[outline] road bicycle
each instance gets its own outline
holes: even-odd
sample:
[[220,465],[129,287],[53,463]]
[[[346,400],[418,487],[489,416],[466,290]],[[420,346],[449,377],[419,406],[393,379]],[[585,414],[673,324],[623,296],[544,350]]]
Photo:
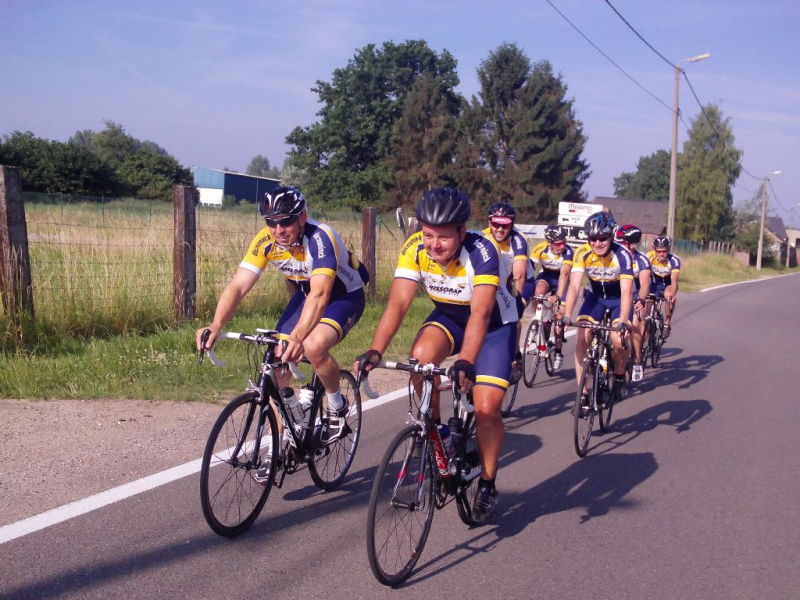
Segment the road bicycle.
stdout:
[[553,309],[556,305],[549,301],[549,295],[538,295],[532,297],[530,302],[537,302],[538,304],[527,331],[523,347],[524,366],[523,375],[524,383],[528,388],[532,387],[537,374],[540,362],[544,361],[545,369],[548,375],[554,375],[553,356],[555,349],[555,338],[552,332]]
[[[574,444],[577,455],[582,458],[586,455],[596,415],[601,431],[606,431],[610,426],[614,405],[613,389],[615,384],[613,350],[610,333],[617,330],[610,323],[610,311],[606,311],[601,323],[581,321],[571,324],[575,327],[589,329],[591,333],[591,338],[583,364],[583,369],[572,413],[574,418]],[[586,400],[582,397],[585,390]]]
[[[276,348],[285,343],[277,338],[278,331],[257,329],[255,334],[224,332],[216,338],[243,341],[253,346],[248,352],[250,371],[246,390],[225,407],[212,428],[203,454],[200,478],[200,491],[203,513],[211,529],[221,536],[234,537],[247,530],[262,510],[273,486],[282,487],[285,476],[296,472],[302,464],[307,464],[312,481],[323,490],[333,489],[342,483],[353,461],[360,437],[362,411],[360,394],[353,376],[345,371],[340,371],[341,393],[349,407],[342,435],[335,440],[325,441],[328,424],[325,390],[316,373],[312,373],[309,387],[313,392],[313,401],[304,414],[302,422],[295,419],[281,396],[277,375],[290,367],[276,358]],[[209,359],[217,366],[224,365],[209,349]],[[268,474],[265,479],[255,477],[259,469]],[[303,377],[296,367],[291,367],[295,378]],[[202,363],[204,353],[201,349],[198,363]],[[278,418],[281,422],[283,433],[279,432]],[[203,345],[208,338],[204,331]]]
[[664,330],[664,323],[663,304],[666,298],[662,295],[656,295],[651,293],[646,297],[646,302],[651,305],[651,309],[645,318],[645,324],[642,345],[642,362],[645,364],[649,356],[652,368],[657,367],[660,357],[661,350],[666,340],[663,336]]
[[370,567],[377,580],[388,586],[397,585],[408,578],[421,555],[430,531],[435,509],[440,509],[454,499],[461,520],[468,525],[475,524],[469,497],[474,493],[481,470],[475,435],[475,425],[471,395],[462,393],[453,381],[453,417],[448,420],[453,449],[449,455],[434,421],[431,401],[436,377],[446,375],[446,369],[408,359],[408,363],[381,362],[377,368],[401,370],[415,375],[409,396],[408,419],[405,426],[393,439],[380,462],[371,491],[367,520],[367,551]]
[[[511,378],[509,382],[509,385],[505,392],[501,405],[501,414],[503,417],[507,417],[511,414],[518,392],[520,378],[514,378],[514,369],[512,368]],[[519,369],[523,368],[525,364],[517,366]]]

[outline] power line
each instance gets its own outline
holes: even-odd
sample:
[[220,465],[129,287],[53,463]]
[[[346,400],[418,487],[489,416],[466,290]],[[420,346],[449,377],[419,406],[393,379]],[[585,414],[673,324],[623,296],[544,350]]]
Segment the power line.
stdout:
[[762,177],[758,177],[754,175],[748,171],[744,167],[740,165],[743,172],[748,175],[754,179],[761,181],[763,179]]
[[771,180],[767,179],[768,182],[773,195],[773,197],[776,203],[781,210],[785,212],[789,212],[789,210],[783,207],[783,206],[779,201],[776,194],[773,186]]
[[672,67],[675,68],[679,68],[674,64],[667,59],[659,52],[648,42],[643,37],[621,14],[611,3],[609,0],[605,0],[608,5],[617,15],[634,33],[638,38],[644,43],[656,54],[664,61]]
[[716,138],[719,138],[719,133],[714,126],[711,121],[707,114],[694,89],[690,82],[686,73],[682,68],[680,73],[682,73],[694,97],[707,121],[709,125],[714,133]]
[[619,70],[639,87],[671,112],[675,110],[669,106],[651,92],[630,75],[595,44],[554,5],[550,0],[545,1],[574,29],[593,47],[600,53]]
[[756,194],[756,192],[754,191],[744,187],[737,183],[734,184],[734,185],[747,193]]

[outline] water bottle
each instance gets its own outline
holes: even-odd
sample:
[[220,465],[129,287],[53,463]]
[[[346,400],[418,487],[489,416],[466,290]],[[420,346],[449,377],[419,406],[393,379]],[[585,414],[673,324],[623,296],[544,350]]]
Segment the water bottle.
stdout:
[[457,449],[463,434],[462,427],[462,421],[459,417],[453,416],[448,419],[448,427],[450,431],[452,441],[454,449]]
[[450,431],[447,425],[439,424],[437,428],[445,453],[451,460],[455,455],[456,451]]
[[315,393],[314,388],[308,385],[301,386],[299,397],[299,402],[304,412],[306,418],[307,418],[313,404]]
[[604,374],[607,372],[608,364],[606,357],[601,357],[599,360],[600,367],[601,367]]
[[283,399],[284,404],[288,412],[290,413],[293,420],[296,425],[298,424],[302,425],[304,414],[302,407],[292,388],[288,387],[280,389],[281,396]]

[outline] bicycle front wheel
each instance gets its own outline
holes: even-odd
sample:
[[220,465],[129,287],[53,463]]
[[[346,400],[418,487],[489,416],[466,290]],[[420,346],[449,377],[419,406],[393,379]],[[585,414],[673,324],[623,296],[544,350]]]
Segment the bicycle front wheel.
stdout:
[[[574,444],[577,455],[582,458],[586,455],[593,427],[595,412],[597,388],[596,365],[588,360],[584,363],[584,367],[577,393],[574,408]],[[582,392],[586,388],[588,399],[588,406],[582,405]]]
[[518,391],[519,381],[516,381],[507,388],[501,404],[501,415],[504,417],[508,417],[512,411]]
[[613,367],[610,363],[608,375],[598,370],[595,384],[597,391],[597,401],[599,406],[604,406],[604,408],[598,408],[598,419],[600,430],[604,432],[609,429],[613,411],[614,403],[614,394],[612,389],[614,385],[621,385],[616,380],[616,376],[613,375]]
[[[324,442],[320,440],[313,452],[312,458],[309,464],[309,472],[315,484],[322,489],[329,490],[338,487],[343,481],[353,461],[359,441],[362,418],[361,398],[354,377],[349,372],[342,370],[340,374],[340,391],[349,408],[346,425],[341,437],[331,442]],[[325,410],[321,401],[316,422],[321,424]]]
[[418,426],[407,426],[392,441],[378,468],[370,496],[367,520],[367,550],[370,567],[376,579],[386,586],[395,585],[407,579],[420,557],[430,531],[434,512],[434,464]]
[[653,368],[657,367],[660,357],[661,349],[664,343],[663,334],[663,323],[660,319],[658,323],[654,322],[651,333],[651,365]]
[[538,320],[532,320],[526,333],[523,354],[524,365],[523,374],[523,379],[526,387],[531,388],[535,380],[539,365],[540,358],[537,343],[540,324]]
[[[213,427],[204,451],[201,466],[201,502],[203,513],[211,529],[221,536],[233,537],[247,530],[263,508],[274,482],[276,466],[274,459],[277,455],[278,435],[276,420],[271,409],[262,412],[258,402],[258,393],[248,392],[237,397],[225,407]],[[268,475],[266,480],[260,483],[255,480],[256,469],[263,466]],[[256,436],[259,420],[264,422],[262,437],[257,443]]]

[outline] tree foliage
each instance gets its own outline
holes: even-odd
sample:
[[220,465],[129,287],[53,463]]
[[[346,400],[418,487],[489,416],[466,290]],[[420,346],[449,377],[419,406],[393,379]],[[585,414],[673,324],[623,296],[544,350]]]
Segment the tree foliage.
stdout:
[[457,139],[456,114],[442,83],[430,74],[424,74],[415,83],[405,102],[401,116],[394,125],[391,151],[387,154],[386,161],[395,183],[390,191],[388,205],[381,207],[386,209],[404,205],[414,205],[424,191],[440,185],[454,185],[453,164]]
[[459,185],[469,192],[478,206],[483,207],[500,198],[510,200],[524,217],[545,220],[555,216],[560,201],[580,202],[586,200],[582,187],[589,174],[589,165],[581,156],[586,142],[581,123],[575,116],[572,100],[566,98],[567,88],[560,74],[556,76],[547,60],[532,65],[526,55],[515,44],[503,44],[484,61],[478,71],[481,88],[479,101],[476,97],[464,112],[456,164]]
[[683,155],[679,165],[677,195],[676,236],[695,241],[730,238],[733,234],[732,187],[741,172],[740,160],[743,153],[734,146],[735,139],[728,119],[723,119],[721,109],[710,103],[691,123],[689,138],[684,144]]
[[446,51],[438,54],[429,48],[426,42],[410,40],[400,44],[385,42],[380,49],[371,44],[357,51],[345,68],[335,70],[330,82],[318,81],[312,91],[318,94],[322,107],[318,113],[320,120],[309,127],[297,127],[287,137],[287,143],[293,147],[290,153],[293,166],[305,175],[307,193],[316,203],[329,204],[345,203],[356,206],[382,201],[393,180],[384,159],[391,147],[392,127],[401,116],[404,103],[416,80],[426,73],[440,81],[447,103],[456,111],[460,101],[454,89],[458,82],[455,59]]
[[246,174],[254,176],[278,179],[280,178],[280,169],[271,166],[269,159],[265,156],[258,154],[252,158],[246,170]]
[[635,173],[624,172],[618,177],[614,179],[614,185],[615,195],[620,198],[653,200],[666,202],[669,198],[669,187],[671,155],[668,151],[661,149],[648,156],[641,156],[638,162]]

